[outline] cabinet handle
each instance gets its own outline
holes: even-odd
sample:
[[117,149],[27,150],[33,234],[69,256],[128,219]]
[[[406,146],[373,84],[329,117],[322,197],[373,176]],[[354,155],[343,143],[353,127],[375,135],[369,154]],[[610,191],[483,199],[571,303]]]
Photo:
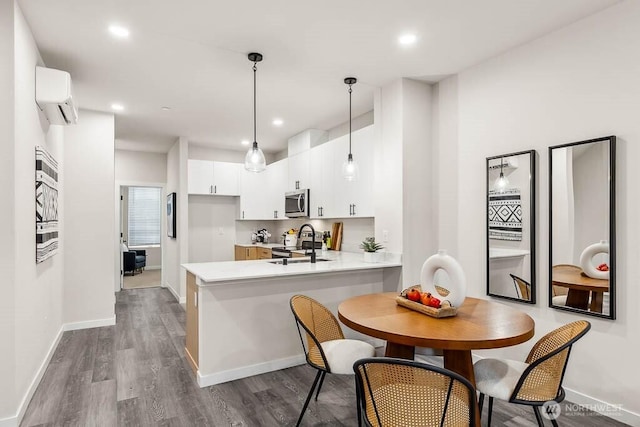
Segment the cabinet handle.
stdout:
[[352,208],[353,210],[353,206],[352,204],[348,205],[350,206],[350,213],[349,211],[350,216],[354,214],[353,213]]
[[213,187],[214,186],[210,185],[210,194],[214,193],[213,192]]
[[353,204],[353,214],[355,217],[356,213],[356,206],[357,205]]
[[250,255],[250,250],[248,249],[246,249],[246,256],[245,254],[246,259],[249,259]]
[[324,216],[323,209],[325,208],[321,207],[320,208],[320,216]]
[[245,217],[245,213],[243,209],[242,214],[242,219],[246,218]]
[[274,216],[272,217],[277,218],[277,210],[274,210],[274,215],[273,213]]
[[299,189],[299,181],[295,181],[295,189]]
[[213,193],[216,194],[217,192],[217,185],[214,185],[213,189]]

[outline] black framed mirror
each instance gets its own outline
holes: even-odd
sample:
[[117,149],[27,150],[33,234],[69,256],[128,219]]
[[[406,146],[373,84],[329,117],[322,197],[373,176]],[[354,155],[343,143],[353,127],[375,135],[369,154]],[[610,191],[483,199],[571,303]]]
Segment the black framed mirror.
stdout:
[[536,206],[535,201],[536,187],[535,183],[536,157],[535,149],[490,157],[486,159],[487,192],[486,197],[487,216],[486,223],[487,251],[487,295],[532,304],[536,303],[536,277],[535,273],[536,261],[535,240]]
[[615,319],[615,155],[616,136],[610,136],[549,147],[549,304],[552,308],[611,319]]

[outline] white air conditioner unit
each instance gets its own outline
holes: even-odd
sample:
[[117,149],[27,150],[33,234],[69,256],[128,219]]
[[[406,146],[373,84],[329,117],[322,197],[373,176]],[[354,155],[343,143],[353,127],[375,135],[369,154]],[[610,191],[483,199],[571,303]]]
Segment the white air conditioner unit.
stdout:
[[45,114],[51,124],[62,125],[77,124],[78,114],[72,95],[72,86],[70,74],[64,71],[36,66],[36,102],[38,106]]

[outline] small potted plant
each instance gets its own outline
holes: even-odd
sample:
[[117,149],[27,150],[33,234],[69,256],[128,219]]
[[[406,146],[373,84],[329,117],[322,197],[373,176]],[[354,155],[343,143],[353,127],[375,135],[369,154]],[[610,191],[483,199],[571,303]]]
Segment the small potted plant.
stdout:
[[384,248],[381,244],[376,242],[374,237],[368,237],[361,243],[360,247],[364,250],[364,262],[378,262],[378,256],[377,251]]

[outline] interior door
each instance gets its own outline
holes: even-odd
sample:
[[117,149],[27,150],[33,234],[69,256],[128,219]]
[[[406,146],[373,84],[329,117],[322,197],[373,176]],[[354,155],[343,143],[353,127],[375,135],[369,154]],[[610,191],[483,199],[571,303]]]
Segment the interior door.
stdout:
[[124,269],[123,256],[122,246],[124,243],[124,228],[123,230],[124,224],[124,204],[123,188],[121,185],[120,192],[119,226],[120,234],[120,250],[119,254],[120,264],[120,290],[123,289],[123,267]]

